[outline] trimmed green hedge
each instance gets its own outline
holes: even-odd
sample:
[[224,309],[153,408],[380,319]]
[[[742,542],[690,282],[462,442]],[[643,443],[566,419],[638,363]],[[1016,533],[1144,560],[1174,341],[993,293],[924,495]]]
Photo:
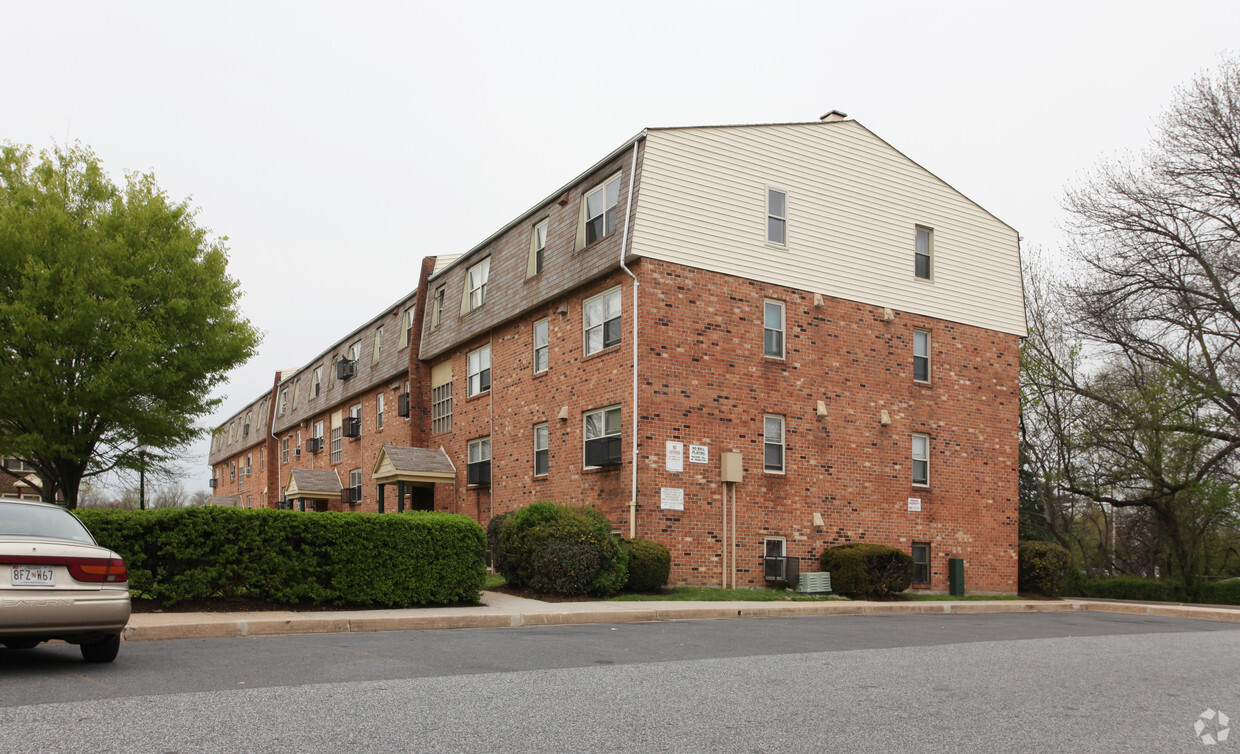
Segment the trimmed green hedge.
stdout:
[[572,595],[583,594],[605,597],[617,593],[627,581],[627,552],[619,546],[606,517],[592,509],[545,502],[538,502],[505,516],[491,527],[493,564],[511,587],[528,587],[537,591]]
[[824,550],[820,556],[820,569],[831,572],[831,585],[835,592],[851,597],[881,597],[907,590],[912,584],[914,563],[911,555],[893,547],[870,543],[856,542],[840,545]]
[[133,597],[159,600],[169,605],[192,600],[235,598],[286,604],[298,603],[389,607],[478,601],[485,579],[485,534],[479,525],[465,516],[426,512],[396,514],[322,513],[206,507],[141,511],[81,509],[75,512],[99,542],[124,556],[130,573],[130,586]]
[[1072,596],[1144,601],[1186,602],[1187,595],[1183,585],[1176,581],[1127,576],[1112,577],[1080,580],[1072,591]]
[[668,582],[671,564],[670,550],[664,545],[653,541],[641,539],[623,539],[619,542],[629,555],[628,570],[628,579],[624,587],[626,591],[641,592],[651,592],[657,590]]
[[1071,554],[1064,548],[1056,543],[1039,541],[1023,541],[1019,543],[1018,558],[1019,587],[1021,591],[1038,593],[1050,596],[1058,596],[1062,590],[1071,566]]

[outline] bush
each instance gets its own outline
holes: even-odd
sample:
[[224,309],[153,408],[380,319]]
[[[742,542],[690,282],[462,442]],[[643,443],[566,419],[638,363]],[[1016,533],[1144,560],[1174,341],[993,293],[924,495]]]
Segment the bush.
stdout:
[[508,567],[508,560],[501,539],[501,532],[516,511],[507,511],[493,516],[486,527],[487,540],[491,556],[491,567],[498,573],[503,574]]
[[824,550],[820,557],[820,566],[823,571],[830,571],[833,590],[850,597],[881,597],[906,590],[912,583],[914,563],[911,555],[893,547],[868,543],[858,542],[845,544]]
[[1211,604],[1240,605],[1240,578],[1232,578],[1221,581],[1210,582],[1202,585],[1201,594],[1201,602]]
[[1176,581],[1125,576],[1102,578],[1081,580],[1072,596],[1143,601],[1181,602],[1187,600],[1184,586]]
[[643,592],[655,591],[667,583],[670,574],[671,558],[669,548],[659,543],[642,539],[622,539],[619,544],[627,551],[629,557],[628,568],[628,579],[623,588],[628,591]]
[[503,567],[496,567],[510,585],[551,593],[609,596],[619,591],[627,580],[627,553],[611,534],[611,522],[593,509],[560,505],[548,502],[537,502],[514,513],[496,527],[496,542],[502,555]]
[[1018,570],[1020,591],[1038,593],[1054,597],[1059,595],[1063,588],[1071,566],[1071,555],[1066,549],[1056,543],[1040,541],[1024,541],[1019,544],[1018,554],[1019,560]]
[[285,511],[206,507],[136,511],[82,509],[75,511],[100,544],[116,551],[127,561],[133,597],[159,600],[168,605],[194,600],[237,598],[284,604],[321,604],[396,607],[478,601],[485,578],[485,536],[481,527],[465,516],[426,512],[391,515],[347,513],[302,513]]

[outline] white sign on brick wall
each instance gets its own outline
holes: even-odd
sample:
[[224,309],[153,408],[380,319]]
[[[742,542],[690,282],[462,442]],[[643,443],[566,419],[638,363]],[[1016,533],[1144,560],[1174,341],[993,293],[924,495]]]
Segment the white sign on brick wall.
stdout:
[[674,441],[666,441],[666,467],[668,472],[682,472],[684,463],[684,446],[682,442]]
[[708,463],[708,446],[700,445],[690,445],[689,454],[689,459],[691,463],[705,464]]
[[678,510],[684,510],[684,490],[680,488],[661,488],[660,505],[661,509]]
[[913,512],[921,512],[921,502],[922,502],[920,498],[908,498],[908,511]]

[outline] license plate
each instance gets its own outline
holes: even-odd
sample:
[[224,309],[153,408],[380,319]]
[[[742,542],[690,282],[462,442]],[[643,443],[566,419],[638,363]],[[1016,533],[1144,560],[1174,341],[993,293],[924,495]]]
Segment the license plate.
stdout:
[[13,565],[11,583],[14,586],[55,586],[54,570],[52,566],[17,565]]

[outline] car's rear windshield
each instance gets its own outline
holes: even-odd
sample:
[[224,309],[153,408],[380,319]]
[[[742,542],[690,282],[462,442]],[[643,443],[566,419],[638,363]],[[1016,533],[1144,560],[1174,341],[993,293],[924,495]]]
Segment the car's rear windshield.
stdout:
[[94,540],[86,528],[74,515],[63,509],[34,505],[7,503],[0,502],[0,537],[32,537],[64,539],[94,544]]

